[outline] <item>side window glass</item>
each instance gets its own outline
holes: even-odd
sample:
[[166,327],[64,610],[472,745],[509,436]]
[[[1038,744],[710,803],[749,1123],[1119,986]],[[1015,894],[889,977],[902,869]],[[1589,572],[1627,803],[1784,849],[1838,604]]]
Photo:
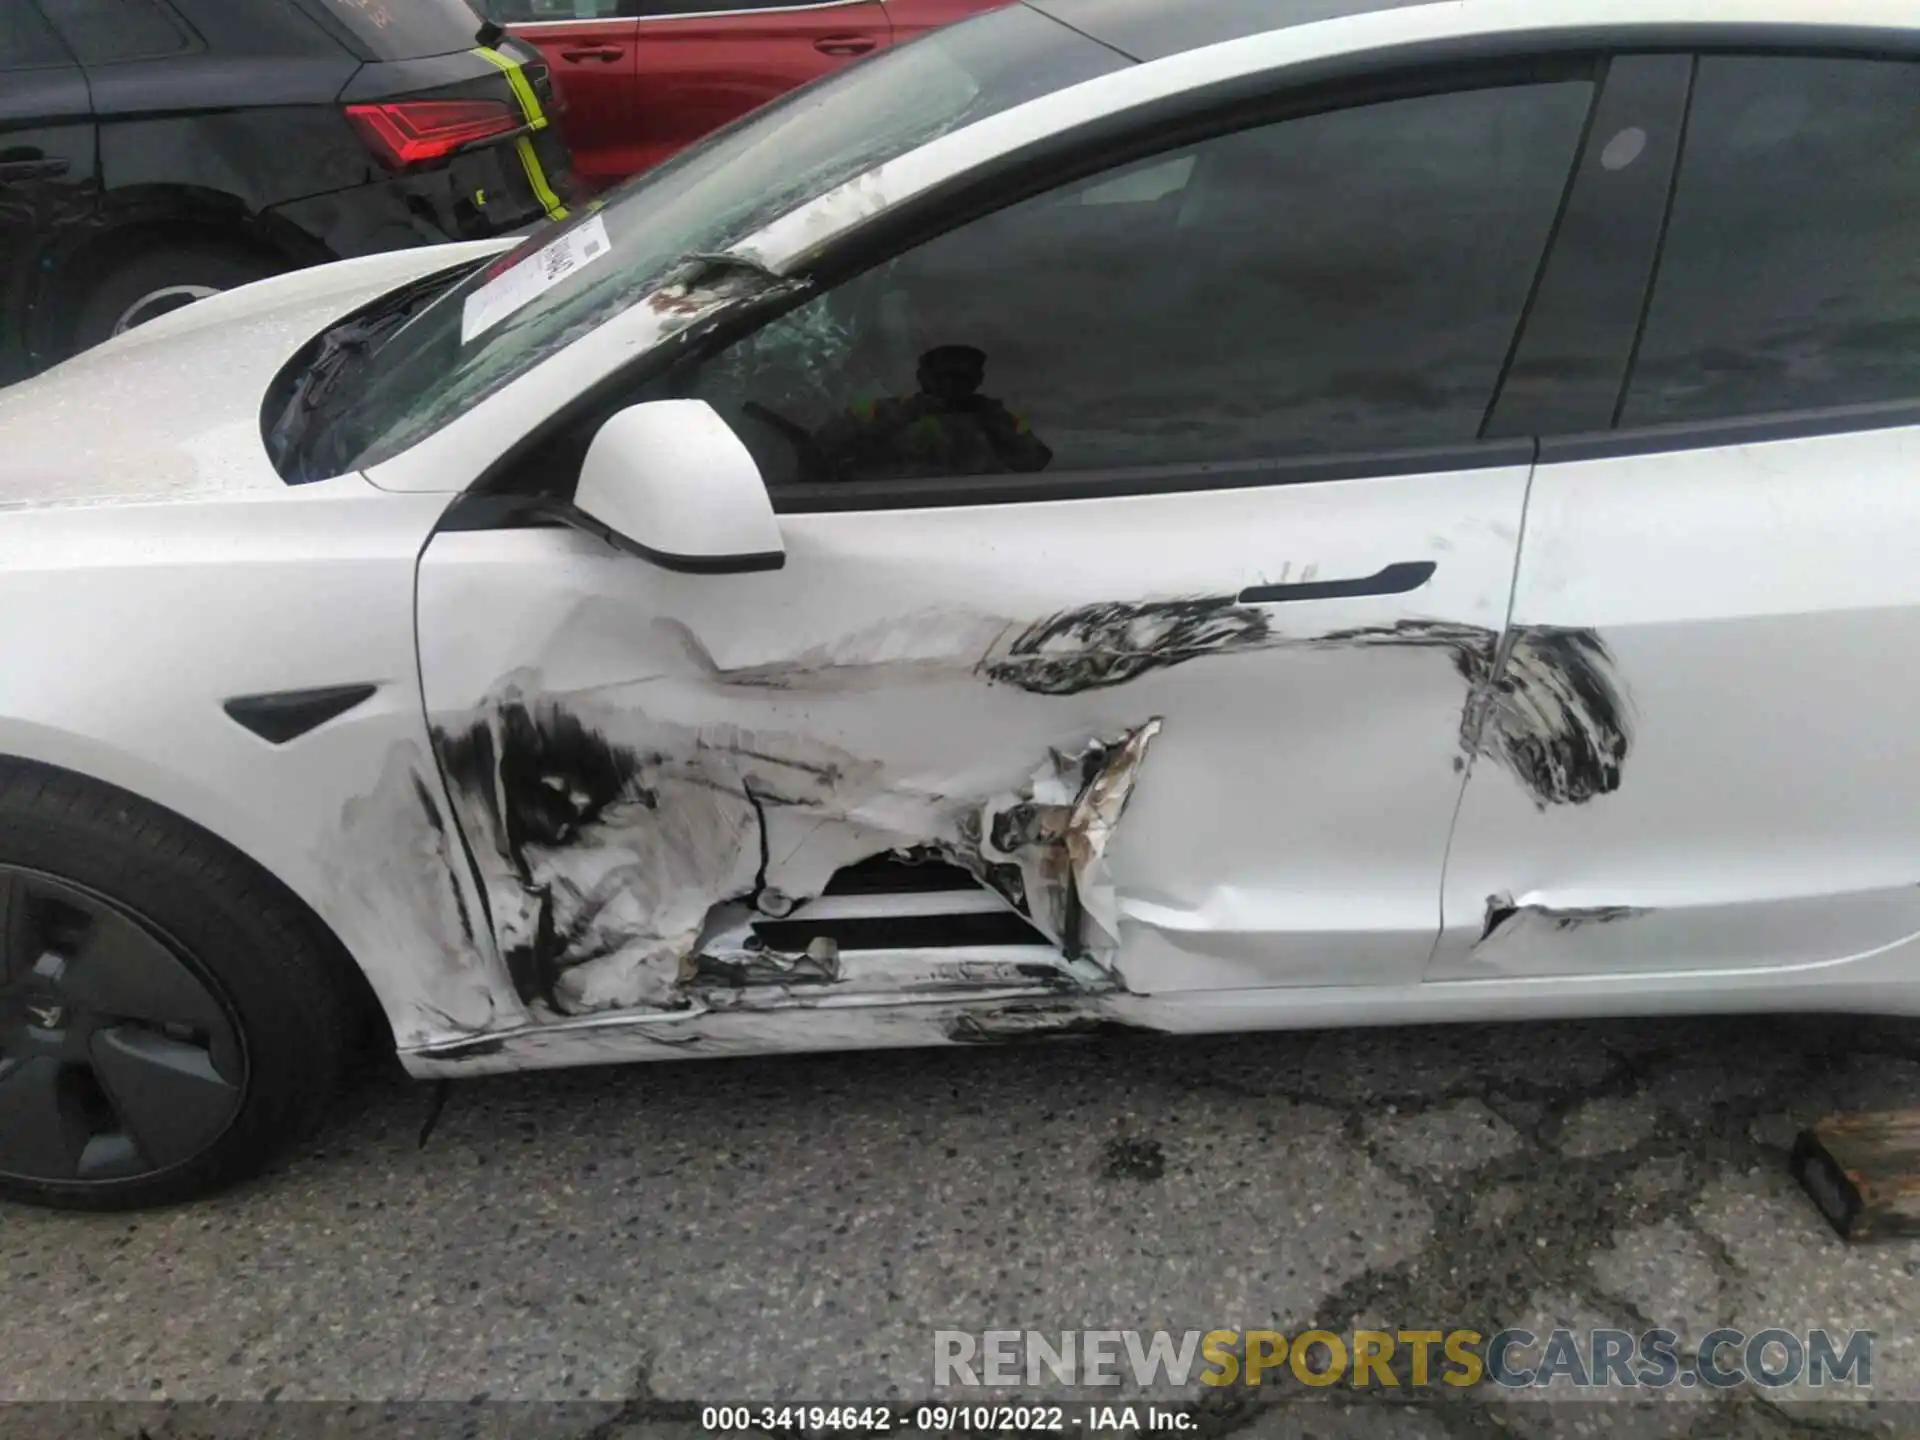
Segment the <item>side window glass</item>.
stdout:
[[711,401],[753,449],[772,485],[1178,466],[1473,442],[1493,396],[1573,163],[1593,87],[1574,81],[1429,95],[1304,117],[1203,142],[1020,203],[926,244],[814,300],[709,362],[676,390]]
[[1911,62],[1769,57],[1707,57],[1701,62],[1668,234],[1622,419],[1628,427],[1920,398],[1920,70]]
[[72,65],[72,60],[57,38],[29,3],[0,3],[0,72]]
[[193,48],[193,39],[182,23],[156,0],[39,0],[47,15],[83,66],[174,55]]
[[728,12],[758,9],[790,9],[805,8],[818,0],[620,0],[620,13],[627,16],[644,18],[681,16],[714,12]]
[[617,17],[620,13],[620,0],[477,0],[477,7],[487,18],[503,24],[583,21]]

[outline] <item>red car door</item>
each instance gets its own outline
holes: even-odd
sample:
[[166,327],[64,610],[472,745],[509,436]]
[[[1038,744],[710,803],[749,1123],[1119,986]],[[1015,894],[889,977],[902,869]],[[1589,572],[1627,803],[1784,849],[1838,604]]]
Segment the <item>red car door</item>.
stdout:
[[838,3],[801,4],[778,0],[623,0],[622,10],[639,15],[635,37],[637,119],[632,150],[636,170],[657,164],[705,135],[806,82],[886,47],[893,39],[888,5],[880,0],[842,0]]
[[604,189],[645,165],[636,143],[639,130],[637,95],[636,18],[620,12],[634,8],[620,0],[478,0],[478,9],[539,49],[549,64],[563,107],[559,125],[573,153],[575,178],[589,191]]

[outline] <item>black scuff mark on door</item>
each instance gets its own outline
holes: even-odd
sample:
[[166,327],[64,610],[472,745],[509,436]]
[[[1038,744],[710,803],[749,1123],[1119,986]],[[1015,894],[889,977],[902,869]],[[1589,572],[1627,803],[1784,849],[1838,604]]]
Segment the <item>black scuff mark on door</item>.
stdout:
[[567,846],[618,803],[652,808],[658,801],[641,781],[642,761],[638,751],[608,741],[562,707],[509,701],[492,708],[487,717],[457,732],[435,727],[432,740],[450,785],[464,799],[501,856],[512,866],[526,902],[525,920],[511,943],[502,943],[502,956],[521,1002],[562,1009],[557,987],[565,969],[596,957],[583,946],[583,930],[608,896],[589,895],[564,928],[556,915],[553,886],[536,875],[533,850]]
[[452,896],[463,939],[470,945],[475,941],[476,935],[472,915],[452,861],[451,850],[454,840],[449,834],[445,818],[425,778],[416,772],[412,777],[414,792],[429,825],[443,851]]
[[1523,782],[1542,809],[1551,804],[1582,804],[1618,790],[1632,742],[1626,700],[1605,642],[1593,630],[1533,626],[1516,629],[1490,686],[1481,688],[1478,747]]
[[1539,626],[1517,627],[1503,648],[1499,631],[1467,624],[1420,620],[1299,637],[1275,635],[1264,611],[1226,597],[1135,604],[1107,603],[1063,611],[1028,626],[994,649],[976,668],[984,678],[1038,694],[1064,696],[1126,684],[1147,674],[1212,656],[1271,649],[1331,650],[1375,647],[1435,649],[1448,654],[1467,688],[1459,732],[1462,759],[1483,756],[1497,762],[1523,784],[1539,807],[1584,803],[1618,788],[1631,743],[1627,704],[1609,650],[1591,629]]
[[961,672],[1037,695],[1062,698],[1129,685],[1155,673],[1207,659],[1268,650],[1320,651],[1365,648],[1435,649],[1449,655],[1466,688],[1460,715],[1458,770],[1481,755],[1509,770],[1540,807],[1584,803],[1618,789],[1632,742],[1627,699],[1605,641],[1590,628],[1517,626],[1503,644],[1500,630],[1463,623],[1417,619],[1310,635],[1277,634],[1267,610],[1230,596],[1198,596],[1134,602],[1114,601],[1075,606],[1026,623],[953,609],[917,612],[845,636],[779,662],[722,667],[689,627],[663,621],[696,666],[716,684],[750,689],[847,693],[939,680]]
[[458,1064],[472,1063],[506,1054],[510,1049],[513,1036],[495,1034],[435,1043],[431,1051],[434,1061]]
[[946,1037],[955,1044],[1005,1046],[1074,1039],[1117,1038],[1164,1034],[1155,1028],[1134,1022],[1119,1020],[1072,1002],[1027,1002],[970,1011],[956,1016],[947,1028]]
[[977,672],[989,680],[1010,684],[1033,694],[1064,696],[1123,685],[1153,671],[1173,667],[1206,656],[1265,645],[1272,638],[1267,614],[1232,598],[1222,597],[1139,603],[1111,602],[1065,610],[1029,625],[980,662]]
[[1646,916],[1655,912],[1651,908],[1619,905],[1559,909],[1541,908],[1537,913],[1550,922],[1555,930],[1565,932],[1593,925],[1605,925]]
[[1439,649],[1449,654],[1467,689],[1460,722],[1460,752],[1465,759],[1486,758],[1501,766],[1523,785],[1538,808],[1583,804],[1619,788],[1632,741],[1626,698],[1605,642],[1593,630],[1537,626],[1515,627],[1504,645],[1498,632],[1479,626],[1407,619],[1393,625],[1336,632],[1300,642],[1313,649],[1383,646]]
[[451,813],[433,761],[416,739],[402,739],[389,746],[375,783],[343,802],[336,828],[316,842],[315,855],[340,912],[331,918],[343,940],[362,960],[389,1019],[396,1044],[405,1048],[447,1036],[479,1033],[523,1020],[477,889],[462,818]]

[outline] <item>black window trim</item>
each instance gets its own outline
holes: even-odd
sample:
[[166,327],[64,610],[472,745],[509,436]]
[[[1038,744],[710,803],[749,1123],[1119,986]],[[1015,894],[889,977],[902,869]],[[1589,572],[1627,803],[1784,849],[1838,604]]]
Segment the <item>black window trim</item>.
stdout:
[[1920,397],[1905,400],[1766,413],[1707,421],[1684,421],[1618,430],[1540,437],[1538,461],[1542,464],[1696,451],[1900,428],[1920,428]]
[[1224,491],[1508,467],[1533,463],[1538,446],[1532,437],[1433,446],[1157,466],[927,479],[841,482],[768,488],[776,515],[902,509],[932,509]]
[[[1568,398],[1565,394],[1529,395],[1526,388],[1556,357],[1613,349],[1617,352],[1611,372],[1596,377],[1583,401],[1596,421],[1612,421],[1626,386],[1651,293],[1683,148],[1697,58],[1684,52],[1623,51],[1612,56],[1536,286],[1482,426],[1482,439],[1560,433]],[[1655,147],[1627,174],[1609,178],[1600,161],[1616,124],[1630,118],[1648,118],[1672,126],[1665,155]],[[1586,302],[1611,290],[1618,304],[1597,316],[1586,313]],[[1612,267],[1604,273],[1588,263],[1589,251],[1607,252]],[[1624,250],[1618,240],[1638,227],[1639,250]],[[1606,196],[1606,188],[1627,193]]]
[[[1609,59],[1621,54],[1774,54],[1920,60],[1920,31],[1821,25],[1676,25],[1628,27],[1601,25],[1540,35],[1478,36],[1390,47],[1246,77],[1119,113],[1005,155],[921,195],[796,261],[791,272],[809,288],[770,305],[752,306],[681,334],[594,385],[511,447],[467,487],[466,496],[536,499],[524,468],[547,475],[540,452],[604,409],[609,414],[637,392],[685,364],[696,363],[885,259],[1051,189],[1219,135],[1324,111],[1493,83],[1519,85],[1551,78],[1593,78],[1598,105]],[[1686,431],[1741,433],[1770,421],[1754,419],[1665,428],[1664,446],[1615,432],[1497,439],[1411,451],[1361,452],[1132,470],[875,482],[855,485],[768,488],[776,514],[935,509],[1315,483],[1507,465],[1519,445],[1540,463],[1595,453],[1628,453],[1752,442],[1685,438]],[[1865,418],[1858,411],[1899,407],[1843,407],[1776,418],[1792,434],[1872,429],[1910,422]],[[1541,273],[1552,267],[1561,236],[1550,236]],[[1522,318],[1515,347],[1525,342],[1528,317]],[[1397,456],[1413,468],[1391,470]]]

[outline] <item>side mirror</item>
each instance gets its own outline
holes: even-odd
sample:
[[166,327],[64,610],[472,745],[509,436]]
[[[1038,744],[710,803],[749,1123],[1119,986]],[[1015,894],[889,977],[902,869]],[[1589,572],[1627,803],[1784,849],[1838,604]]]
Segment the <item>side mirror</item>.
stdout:
[[721,574],[778,570],[785,564],[784,542],[759,468],[747,448],[705,400],[666,400],[639,404],[616,413],[597,431],[583,465],[573,507],[611,542],[665,569],[684,573]]

